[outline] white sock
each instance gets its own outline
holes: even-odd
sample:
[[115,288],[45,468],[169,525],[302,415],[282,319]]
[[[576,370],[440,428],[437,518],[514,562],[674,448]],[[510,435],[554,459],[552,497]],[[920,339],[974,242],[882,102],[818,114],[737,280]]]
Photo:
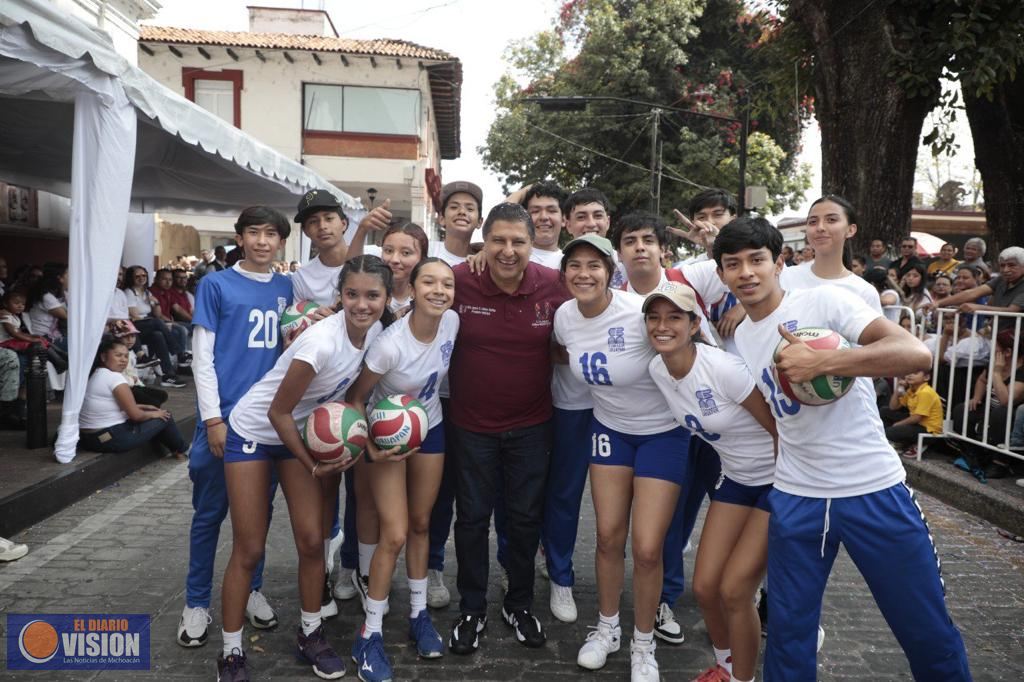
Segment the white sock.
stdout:
[[640,632],[638,629],[634,628],[633,639],[635,643],[642,644],[653,644],[653,629],[651,632],[645,633]]
[[410,618],[416,618],[426,607],[426,595],[428,580],[427,578],[418,579],[408,578],[408,584],[410,592],[410,607],[411,605]]
[[229,632],[222,630],[223,646],[223,656],[226,658],[234,653],[236,649],[239,653],[243,653],[242,638],[242,628],[235,632]]
[[300,609],[300,619],[303,635],[308,636],[318,628],[322,625],[322,619],[320,611],[312,613],[306,612]]
[[731,648],[724,649],[720,649],[713,647],[715,657],[717,664],[731,674],[732,670]]
[[366,600],[366,606],[365,613],[366,617],[362,633],[363,638],[369,639],[372,634],[377,633],[382,633],[382,623],[385,609],[388,604],[388,599],[380,600],[376,600],[368,596]]
[[740,680],[740,679],[731,674],[730,675],[730,682],[754,682],[755,678],[753,677],[749,680],[743,681],[745,680]]
[[371,561],[377,545],[376,543],[372,544],[365,544],[359,541],[358,546],[358,558],[360,574],[365,577],[369,575]]
[[613,629],[619,626],[620,622],[619,618],[619,614],[618,612],[611,616],[606,616],[599,613],[599,623],[604,624]]

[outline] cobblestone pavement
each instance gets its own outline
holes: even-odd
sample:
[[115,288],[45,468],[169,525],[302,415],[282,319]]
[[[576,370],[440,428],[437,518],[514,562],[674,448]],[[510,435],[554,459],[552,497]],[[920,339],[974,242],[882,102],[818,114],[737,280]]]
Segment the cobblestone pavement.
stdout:
[[[29,674],[8,672],[0,661],[0,680],[29,679],[66,680],[215,679],[214,661],[219,647],[219,581],[230,547],[230,529],[226,526],[220,540],[211,643],[203,648],[186,650],[173,643],[183,601],[191,489],[185,464],[163,459],[80,502],[15,538],[31,545],[31,554],[17,562],[0,566],[0,612],[148,613],[152,615],[152,672],[78,672]],[[1024,546],[998,536],[990,525],[921,495],[942,558],[950,608],[965,637],[975,680],[1021,680],[1024,672]],[[627,679],[629,651],[614,655],[604,671],[583,673],[575,664],[576,652],[597,612],[593,568],[593,511],[587,500],[577,553],[579,622],[569,625],[556,622],[547,610],[548,586],[538,580],[536,611],[548,628],[549,643],[541,650],[529,650],[516,643],[500,619],[498,577],[492,566],[490,623],[479,652],[467,659],[450,655],[438,661],[419,661],[405,639],[408,594],[402,578],[392,593],[392,614],[385,621],[385,641],[399,680],[500,680]],[[908,665],[850,560],[841,552],[826,593],[823,624],[828,634],[818,662],[820,680],[910,680]],[[316,679],[293,656],[298,610],[294,570],[296,562],[284,502],[279,497],[271,534],[264,590],[282,618],[277,630],[257,635],[248,627],[245,633],[254,679],[267,680]],[[663,680],[689,680],[710,663],[710,650],[692,595],[688,591],[675,610],[688,638],[682,646],[659,645],[658,656]],[[341,603],[341,614],[327,625],[330,641],[346,655],[361,619],[357,600]],[[449,609],[432,615],[444,635],[456,615],[454,603]],[[624,631],[631,627],[629,594],[623,601]],[[446,572],[454,591],[454,564]],[[687,556],[687,571],[692,569],[693,553]],[[356,677],[351,664],[346,679]]]

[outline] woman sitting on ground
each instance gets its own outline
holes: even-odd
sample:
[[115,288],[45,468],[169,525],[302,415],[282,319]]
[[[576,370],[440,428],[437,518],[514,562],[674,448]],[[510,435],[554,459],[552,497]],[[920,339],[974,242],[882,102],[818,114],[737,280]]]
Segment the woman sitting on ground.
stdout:
[[184,459],[187,447],[169,411],[137,403],[123,373],[129,362],[129,349],[122,340],[106,336],[100,345],[87,386],[80,417],[80,447],[97,452],[125,452],[152,440],[164,446],[179,460]]

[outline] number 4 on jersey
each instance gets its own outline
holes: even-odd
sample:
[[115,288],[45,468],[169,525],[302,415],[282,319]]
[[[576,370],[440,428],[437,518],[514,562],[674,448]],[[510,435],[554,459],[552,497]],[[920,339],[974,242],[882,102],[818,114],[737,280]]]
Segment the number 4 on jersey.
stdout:
[[435,392],[438,374],[436,371],[431,373],[425,385],[417,397],[418,400],[425,401],[429,400]]

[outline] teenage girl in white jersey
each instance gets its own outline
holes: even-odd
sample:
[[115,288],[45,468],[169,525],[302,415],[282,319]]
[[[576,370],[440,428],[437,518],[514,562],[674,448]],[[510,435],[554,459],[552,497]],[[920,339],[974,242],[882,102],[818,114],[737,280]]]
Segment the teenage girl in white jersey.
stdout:
[[847,289],[862,299],[877,312],[882,313],[879,296],[875,288],[849,269],[853,259],[847,251],[847,243],[858,231],[854,208],[848,201],[838,195],[826,195],[813,202],[807,218],[806,237],[808,245],[814,248],[814,261],[785,269],[779,277],[783,290],[806,289],[821,285],[832,285]]
[[[225,472],[234,538],[231,557],[225,572],[222,594],[225,648],[242,650],[241,627],[252,572],[263,553],[267,532],[271,464],[275,466],[287,502],[298,554],[298,574],[301,605],[298,655],[313,667],[314,674],[324,679],[336,679],[345,674],[342,660],[326,642],[321,617],[321,600],[325,570],[323,534],[333,519],[333,501],[326,505],[322,488],[326,480],[336,491],[340,472],[352,466],[352,459],[330,465],[318,463],[307,451],[298,427],[320,403],[342,399],[345,389],[357,378],[364,351],[380,332],[382,315],[392,318],[387,309],[392,273],[378,257],[365,256],[348,260],[339,276],[341,314],[333,315],[306,330],[280,357],[272,369],[243,396],[231,413],[224,454]],[[227,641],[229,634],[238,641]]]
[[383,333],[367,353],[363,369],[346,397],[360,411],[391,394],[412,395],[426,407],[430,429],[418,452],[399,454],[399,448],[381,452],[371,440],[368,446],[369,461],[361,471],[367,473],[380,524],[380,538],[371,563],[365,622],[355,641],[353,652],[361,680],[372,682],[392,679],[392,673],[382,640],[382,621],[399,553],[406,544],[406,563],[411,605],[409,634],[422,658],[442,657],[445,647],[427,612],[427,571],[430,519],[444,469],[445,440],[438,389],[448,370],[460,321],[451,307],[454,297],[454,275],[450,266],[439,258],[426,258],[411,269],[411,311]]
[[753,681],[761,631],[754,596],[766,570],[769,515],[767,500],[774,474],[776,429],[770,410],[742,359],[694,339],[699,330],[698,306],[692,289],[681,283],[666,283],[647,296],[644,305],[647,332],[657,355],[651,361],[649,371],[678,422],[715,448],[721,459],[722,474],[713,490],[698,549],[693,586],[714,650],[716,664],[696,679],[701,682]]
[[396,314],[410,305],[413,293],[413,287],[411,279],[411,272],[420,261],[427,256],[429,241],[422,227],[414,223],[410,222],[388,228],[382,238],[381,257],[390,268],[394,276],[394,288],[389,307]]
[[649,374],[648,366],[655,353],[648,340],[641,310],[643,299],[637,294],[608,288],[614,269],[611,257],[614,248],[606,238],[589,233],[568,243],[561,263],[566,286],[575,299],[565,302],[555,314],[554,337],[564,347],[572,373],[590,386],[594,402],[590,479],[597,521],[597,553],[596,562],[600,617],[598,627],[592,632],[578,654],[577,663],[588,670],[604,667],[608,655],[620,649],[619,603],[624,580],[624,550],[632,519],[634,614],[635,627],[631,647],[631,669],[633,682],[659,680],[653,635],[663,576],[662,554],[664,541],[681,489],[691,467],[688,449],[690,435],[675,422]]

